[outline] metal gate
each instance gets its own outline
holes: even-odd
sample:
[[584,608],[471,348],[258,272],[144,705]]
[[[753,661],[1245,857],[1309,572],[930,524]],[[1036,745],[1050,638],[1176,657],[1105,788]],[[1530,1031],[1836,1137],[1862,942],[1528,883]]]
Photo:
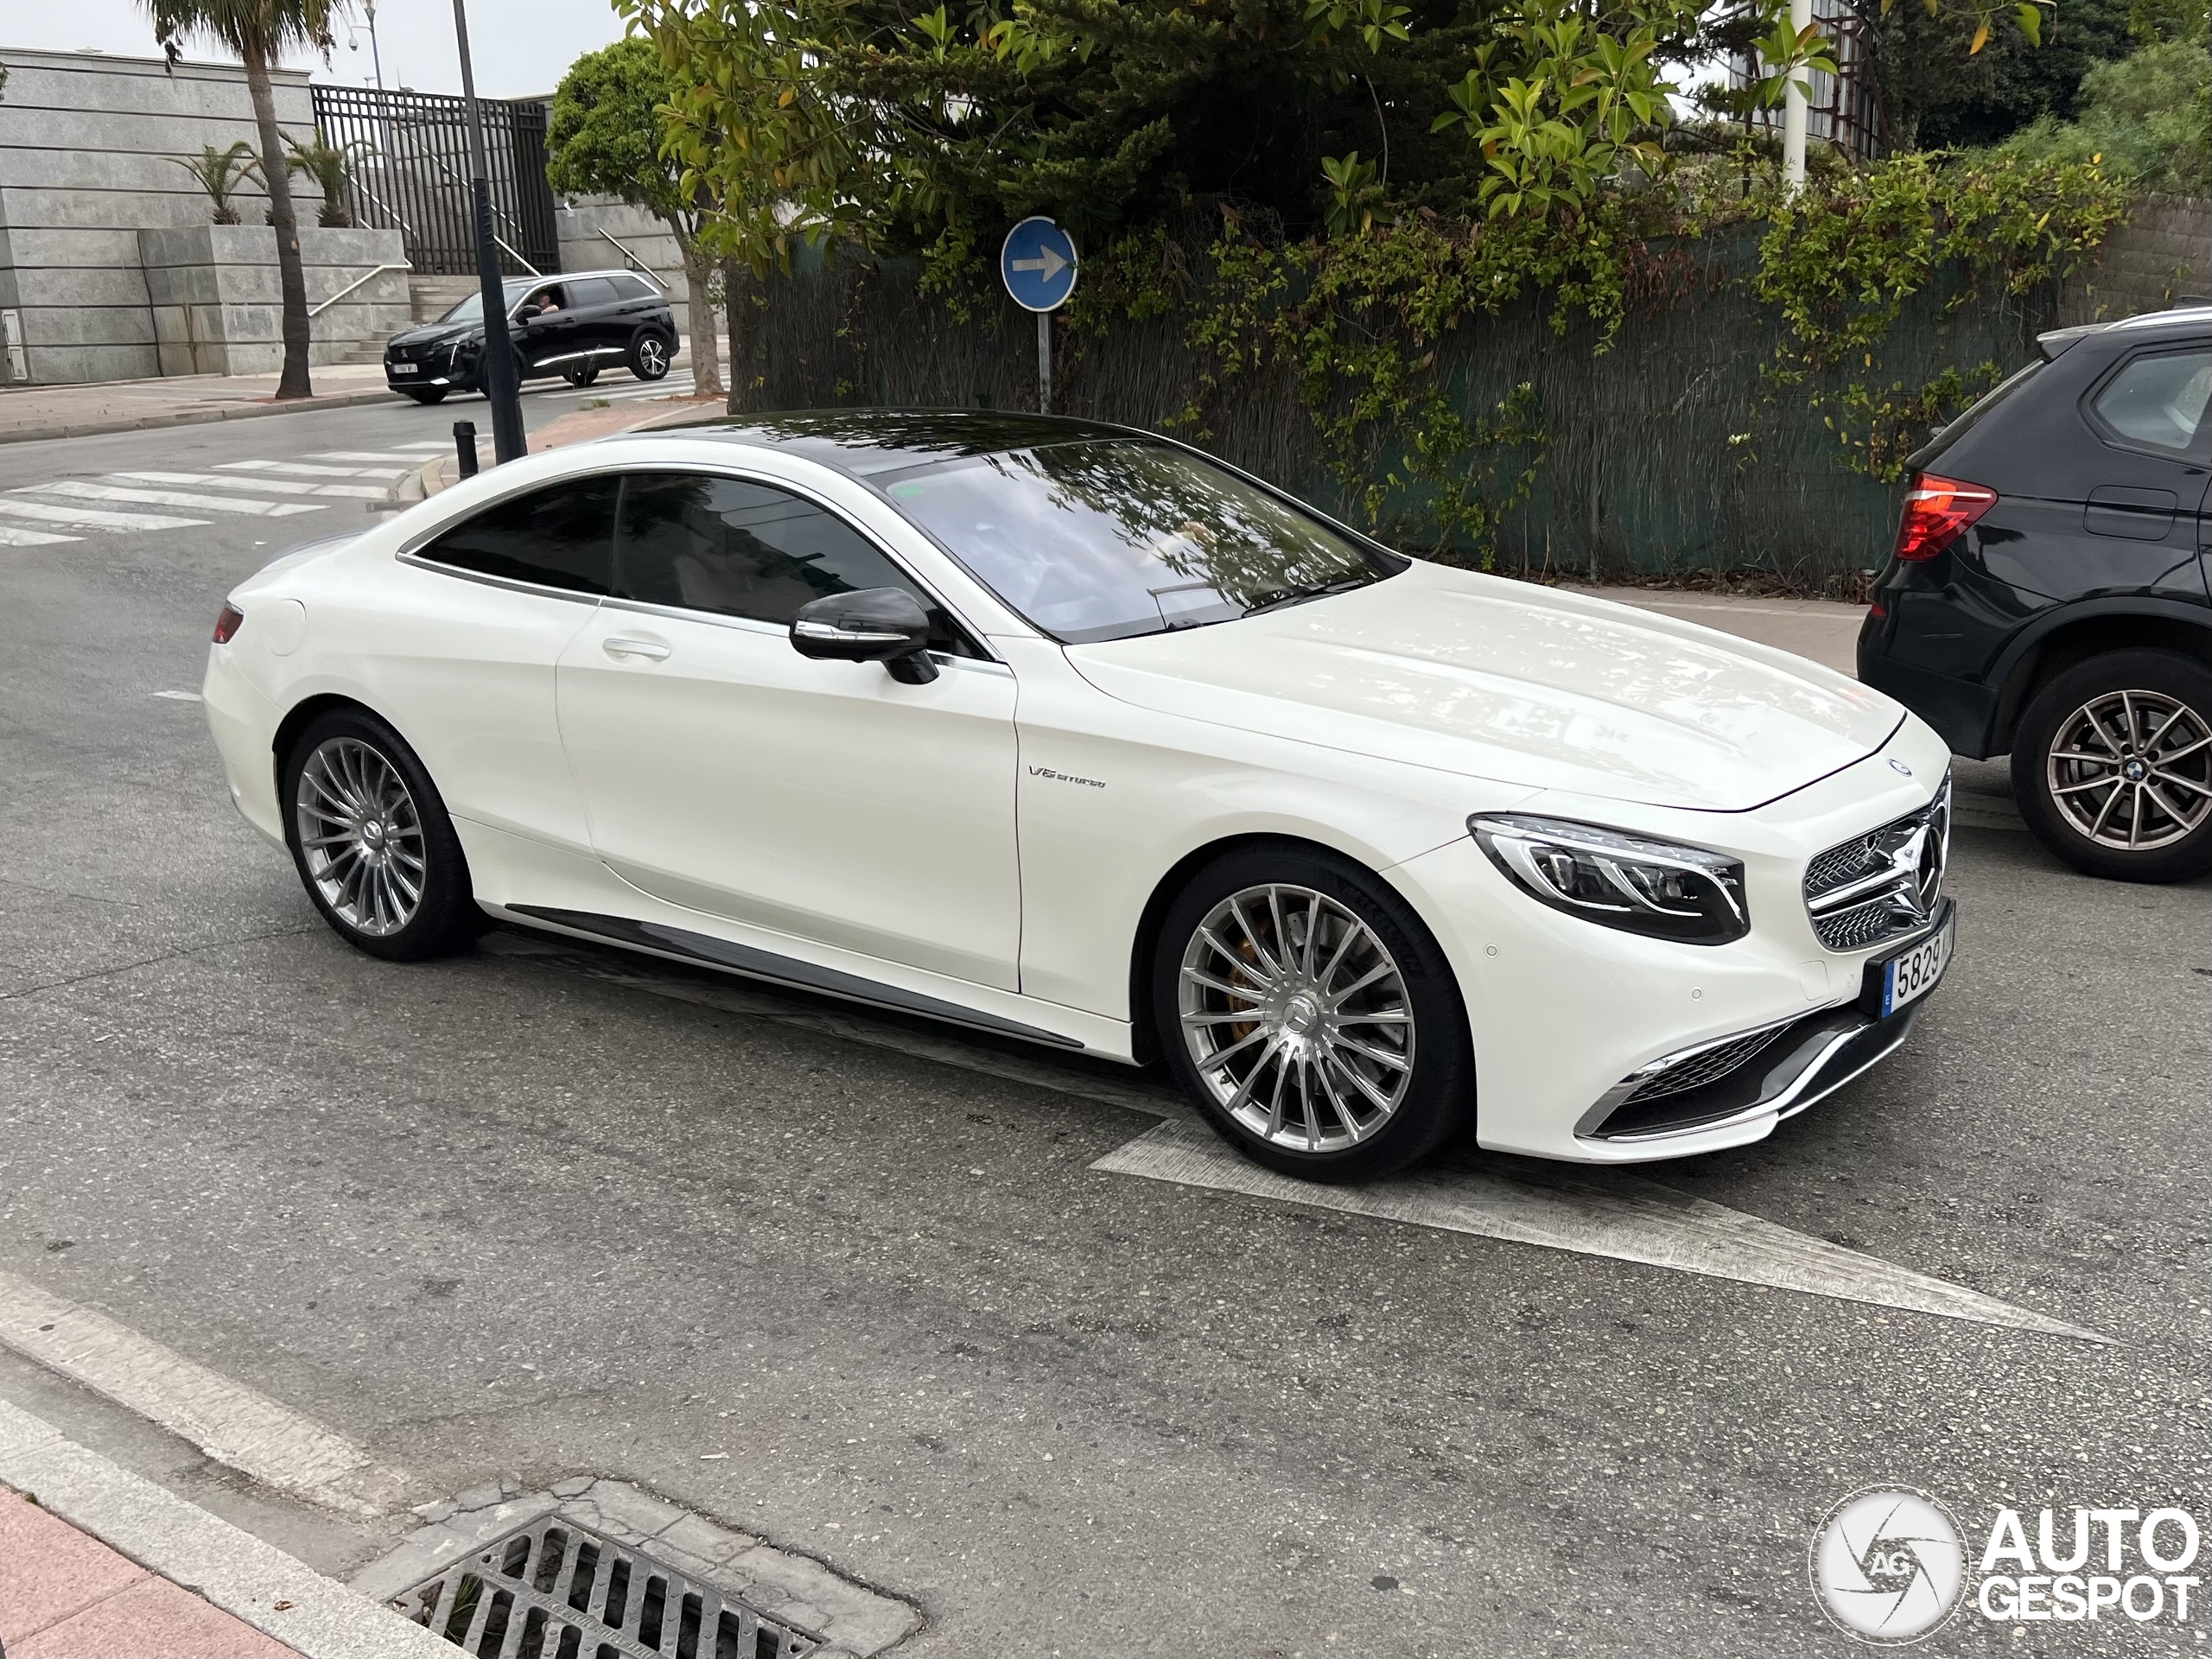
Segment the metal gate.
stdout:
[[[466,107],[460,97],[314,84],[311,88],[315,124],[323,141],[349,152],[348,207],[358,225],[400,230],[414,271],[431,275],[474,275],[476,266]],[[496,233],[503,267],[512,276],[559,269],[554,200],[545,175],[547,106],[542,102],[482,99],[481,107]]]

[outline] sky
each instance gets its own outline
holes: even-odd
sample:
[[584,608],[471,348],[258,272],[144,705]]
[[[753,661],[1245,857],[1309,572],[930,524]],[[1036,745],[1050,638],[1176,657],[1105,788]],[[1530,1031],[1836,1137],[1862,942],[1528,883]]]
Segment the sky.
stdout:
[[[623,29],[608,0],[466,0],[478,92],[486,96],[509,98],[550,94],[575,57],[619,39]],[[92,48],[118,56],[158,57],[143,9],[134,0],[75,0],[67,5],[0,5],[0,47],[63,51]],[[375,37],[386,87],[456,93],[461,90],[451,0],[374,0]],[[318,80],[373,86],[375,74],[364,0],[353,0],[351,26],[341,22],[327,68],[314,54],[287,60],[289,67],[307,70]],[[213,61],[222,55],[203,44],[188,46],[188,58]]]

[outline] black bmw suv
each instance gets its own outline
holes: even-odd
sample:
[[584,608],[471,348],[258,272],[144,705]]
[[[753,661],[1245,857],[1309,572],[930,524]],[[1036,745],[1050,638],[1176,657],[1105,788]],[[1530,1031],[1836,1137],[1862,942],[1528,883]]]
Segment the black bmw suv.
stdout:
[[2041,335],[2038,356],[1909,458],[1912,476],[1893,556],[1879,576],[1857,648],[1859,678],[1905,702],[1967,757],[2010,754],[2014,792],[2026,823],[2053,853],[2088,874],[2143,881],[2174,880],[2212,869],[2212,307],[2193,302],[2173,310]]
[[[667,375],[677,349],[677,334],[666,295],[642,277],[627,270],[604,270],[506,281],[508,330],[523,378],[558,375],[578,387],[591,385],[602,368],[621,363],[641,380],[657,381]],[[384,359],[388,387],[426,404],[437,403],[450,391],[480,391],[480,365],[484,338],[481,296],[472,293],[435,322],[401,333],[387,343]]]

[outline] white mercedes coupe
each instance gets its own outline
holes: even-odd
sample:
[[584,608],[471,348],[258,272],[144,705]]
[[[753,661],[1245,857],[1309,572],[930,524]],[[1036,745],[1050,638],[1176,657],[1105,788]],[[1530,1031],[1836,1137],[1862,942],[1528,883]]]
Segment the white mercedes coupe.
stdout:
[[498,467],[361,533],[289,553],[234,590],[217,625],[203,695],[235,800],[250,823],[289,851],[310,898],[341,938],[378,957],[414,960],[461,945],[491,918],[1128,1063],[1163,1063],[1228,1141],[1272,1168],[1324,1180],[1374,1177],[1469,1128],[1483,1147],[1595,1163],[1675,1157],[1752,1142],[1896,1050],[1951,956],[1947,747],[1887,696],[1789,654],[1598,600],[1406,558],[1192,448],[1127,429],[1001,413],[847,411],[715,421],[585,443]]

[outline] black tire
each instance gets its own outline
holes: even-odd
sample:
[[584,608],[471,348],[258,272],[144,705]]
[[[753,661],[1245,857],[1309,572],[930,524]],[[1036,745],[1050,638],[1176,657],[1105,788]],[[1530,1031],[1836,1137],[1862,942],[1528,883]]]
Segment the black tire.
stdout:
[[[1459,988],[1443,951],[1408,905],[1382,879],[1352,861],[1300,843],[1287,842],[1234,850],[1198,870],[1165,912],[1151,968],[1152,1012],[1159,1043],[1179,1084],[1213,1127],[1249,1159],[1283,1173],[1324,1182],[1362,1181],[1386,1174],[1430,1152],[1469,1123],[1475,1096],[1475,1063]],[[1235,1012],[1260,1000],[1191,982],[1188,995],[1204,1006],[1185,1010],[1185,954],[1216,976],[1233,928],[1225,922],[1206,940],[1198,929],[1234,896],[1268,887],[1287,890],[1280,935],[1271,917],[1247,905],[1258,929],[1235,941],[1238,962],[1258,964],[1257,947],[1286,944],[1294,958],[1309,934],[1319,934],[1312,962],[1293,965],[1274,996],[1283,1019],[1236,1022]],[[1345,1050],[1334,1042],[1336,1017],[1310,997],[1300,1010],[1299,984],[1339,989],[1386,952],[1403,1001],[1393,999],[1390,977],[1344,1003],[1363,1050]],[[1230,1057],[1217,1069],[1227,1102],[1206,1077],[1192,1045],[1241,1044],[1256,1033],[1258,1060],[1241,1072]],[[1385,1112],[1338,1075],[1356,1066],[1370,1080],[1402,1091]],[[1412,1016],[1403,1040],[1392,1039],[1393,1025],[1365,1022],[1395,1006]],[[1411,1066],[1382,1067],[1361,1055],[1393,1047],[1411,1052]],[[1257,990],[1263,964],[1231,969],[1227,982]],[[1255,1072],[1261,1074],[1243,1110],[1265,1121],[1249,1123],[1230,1109]],[[1308,1057],[1328,1048],[1338,1058],[1286,1063],[1293,1038]],[[1317,964],[1351,935],[1333,977]],[[1314,1124],[1340,1144],[1313,1147]],[[1372,1109],[1376,1120],[1355,1136],[1354,1118]],[[1350,918],[1364,926],[1376,954],[1351,929]],[[1359,999],[1382,996],[1380,1007]]]
[[[2212,668],[2177,652],[2145,649],[2116,652],[2092,658],[2059,674],[2037,693],[2018,722],[2011,759],[2013,788],[2023,817],[2045,848],[2077,869],[2102,878],[2145,882],[2182,880],[2212,869]],[[2064,759],[2109,753],[2113,761]],[[2144,844],[2132,848],[2125,843],[2132,833]],[[2089,734],[2092,722],[2104,741]]]
[[[367,954],[394,961],[422,960],[461,947],[481,931],[485,918],[474,901],[466,860],[440,796],[413,751],[386,723],[360,709],[340,709],[317,716],[301,733],[284,758],[279,778],[286,841],[309,897],[338,936]],[[310,846],[302,825],[304,790],[321,836],[342,833],[344,821],[365,828],[359,815],[346,814],[340,796],[379,803],[373,835],[354,836],[352,849],[341,844],[334,861],[325,849]],[[404,789],[404,804],[400,804],[373,766],[359,759],[363,751],[376,757]],[[302,779],[320,755],[317,778],[336,785],[340,795]],[[401,916],[409,874],[418,889],[412,912]],[[406,864],[410,847],[423,869],[410,874]],[[373,880],[378,863],[392,873],[385,881]]]
[[448,387],[404,387],[397,389],[405,396],[420,404],[433,405],[442,402],[447,395]]
[[571,385],[579,388],[589,387],[596,379],[600,372],[598,365],[594,363],[569,368],[563,371],[563,378]]
[[643,381],[654,382],[665,378],[672,365],[673,353],[671,342],[652,330],[643,330],[633,340],[628,352],[628,365],[633,376]]

